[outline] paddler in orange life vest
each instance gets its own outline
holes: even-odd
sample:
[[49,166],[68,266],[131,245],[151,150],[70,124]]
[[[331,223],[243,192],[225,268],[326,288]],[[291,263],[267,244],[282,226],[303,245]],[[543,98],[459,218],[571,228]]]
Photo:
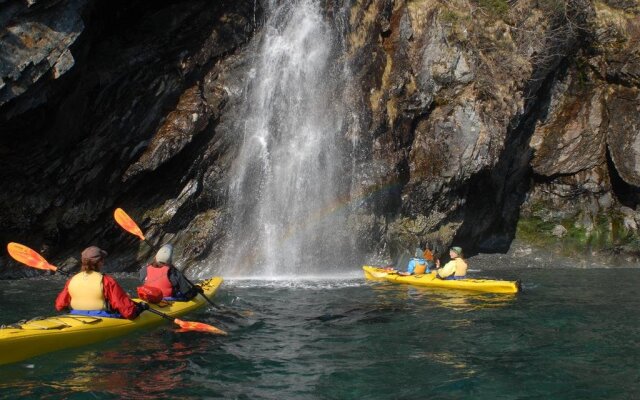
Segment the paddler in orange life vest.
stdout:
[[104,262],[107,252],[95,246],[90,246],[81,253],[81,271],[68,280],[64,288],[56,298],[55,306],[58,311],[70,309],[70,314],[76,314],[103,317],[135,319],[143,310],[148,309],[148,304],[133,302],[122,287],[111,277],[100,272]]
[[447,262],[441,269],[440,266],[439,259],[437,262],[437,276],[442,279],[449,280],[455,280],[464,279],[466,276],[468,266],[462,257],[462,248],[455,246],[450,248],[449,254],[452,261]]
[[183,301],[190,300],[203,290],[199,286],[190,284],[181,272],[172,265],[173,248],[169,243],[160,248],[155,257],[154,262],[141,269],[140,274],[140,278],[144,286],[153,287],[160,289],[164,300],[175,301]]

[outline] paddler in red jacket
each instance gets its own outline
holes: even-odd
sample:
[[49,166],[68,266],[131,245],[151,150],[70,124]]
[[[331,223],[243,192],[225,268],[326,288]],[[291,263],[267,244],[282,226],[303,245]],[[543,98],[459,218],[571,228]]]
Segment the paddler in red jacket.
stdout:
[[191,284],[184,276],[181,272],[172,265],[173,247],[169,244],[164,244],[155,255],[154,262],[141,269],[140,274],[140,278],[144,286],[153,287],[161,290],[164,300],[183,301],[190,300],[203,290],[199,286]]
[[64,288],[57,297],[55,306],[58,311],[69,309],[71,314],[76,314],[106,317],[134,319],[144,310],[149,308],[146,303],[136,303],[132,301],[122,287],[111,277],[100,272],[104,262],[107,252],[95,246],[90,246],[81,253],[81,271],[68,280]]

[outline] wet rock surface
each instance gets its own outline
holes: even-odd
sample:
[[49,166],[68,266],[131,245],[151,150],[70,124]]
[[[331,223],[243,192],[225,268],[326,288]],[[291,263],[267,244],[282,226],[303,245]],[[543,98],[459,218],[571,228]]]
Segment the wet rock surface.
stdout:
[[[638,99],[640,14],[636,2],[569,0],[552,7],[538,1],[499,2],[362,0],[348,4],[326,3],[329,20],[339,6],[348,7],[348,21],[341,25],[350,77],[344,96],[352,118],[344,134],[354,144],[351,197],[358,204],[349,221],[363,254],[389,255],[425,243],[437,244],[441,252],[452,243],[463,246],[469,255],[477,251],[507,251],[522,220],[535,220],[541,235],[575,237],[572,227],[579,226],[582,232],[617,232],[637,238],[639,192]],[[60,0],[28,2],[7,0],[0,5],[0,203],[1,242],[16,241],[32,246],[60,265],[88,244],[99,244],[111,253],[110,270],[129,270],[151,255],[151,250],[116,227],[111,217],[114,207],[123,207],[138,221],[152,243],[175,242],[184,265],[216,257],[226,234],[228,173],[241,137],[230,122],[243,95],[243,80],[253,53],[248,41],[260,32],[262,7],[254,1],[110,2]],[[10,276],[28,273],[3,256],[0,265]],[[607,246],[618,250],[627,245],[612,239]]]
[[[112,256],[107,269],[122,270],[131,267],[150,252],[116,227],[111,216],[114,208],[120,206],[130,211],[154,241],[185,227],[194,216],[180,207],[193,207],[193,198],[203,193],[204,170],[198,168],[214,130],[211,121],[217,120],[227,94],[218,88],[215,73],[223,61],[251,37],[260,11],[252,1],[243,1],[130,2],[64,1],[5,2],[1,19],[0,77],[4,85],[0,90],[0,141],[2,185],[0,221],[3,227],[0,241],[19,241],[43,252],[53,262],[61,263],[70,256],[77,256],[82,248],[93,242],[107,249]],[[16,271],[24,271],[3,257],[1,262]],[[168,209],[153,213],[161,205]]]

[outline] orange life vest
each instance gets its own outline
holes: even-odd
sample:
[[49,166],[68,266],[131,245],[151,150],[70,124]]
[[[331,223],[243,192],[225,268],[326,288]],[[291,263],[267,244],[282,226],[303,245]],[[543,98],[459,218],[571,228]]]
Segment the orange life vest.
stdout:
[[171,297],[173,294],[173,287],[169,279],[169,266],[164,265],[160,267],[156,267],[152,265],[147,265],[147,274],[143,285],[159,288],[162,292],[163,297]]
[[424,274],[426,271],[426,263],[422,263],[416,262],[413,272],[413,274]]

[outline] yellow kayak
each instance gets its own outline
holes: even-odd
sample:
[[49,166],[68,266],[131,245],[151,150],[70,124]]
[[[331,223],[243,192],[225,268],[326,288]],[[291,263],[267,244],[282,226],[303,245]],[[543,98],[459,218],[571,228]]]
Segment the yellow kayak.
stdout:
[[[39,355],[63,349],[82,346],[124,335],[138,329],[160,325],[164,320],[161,316],[148,312],[143,312],[134,320],[76,315],[67,314],[28,321],[7,327],[0,328],[0,365],[20,361]],[[199,308],[207,303],[202,296],[196,296],[193,300],[181,302],[171,302],[164,307],[150,304],[151,307],[173,317],[177,317]],[[212,298],[222,282],[222,278],[214,277],[204,281],[200,284],[204,293],[208,298]]]
[[386,281],[394,283],[408,284],[417,286],[432,287],[466,290],[494,293],[516,293],[521,289],[518,281],[508,281],[480,279],[444,280],[437,278],[435,272],[427,274],[403,276],[389,270],[372,266],[363,266],[364,273],[366,279],[380,281]]

